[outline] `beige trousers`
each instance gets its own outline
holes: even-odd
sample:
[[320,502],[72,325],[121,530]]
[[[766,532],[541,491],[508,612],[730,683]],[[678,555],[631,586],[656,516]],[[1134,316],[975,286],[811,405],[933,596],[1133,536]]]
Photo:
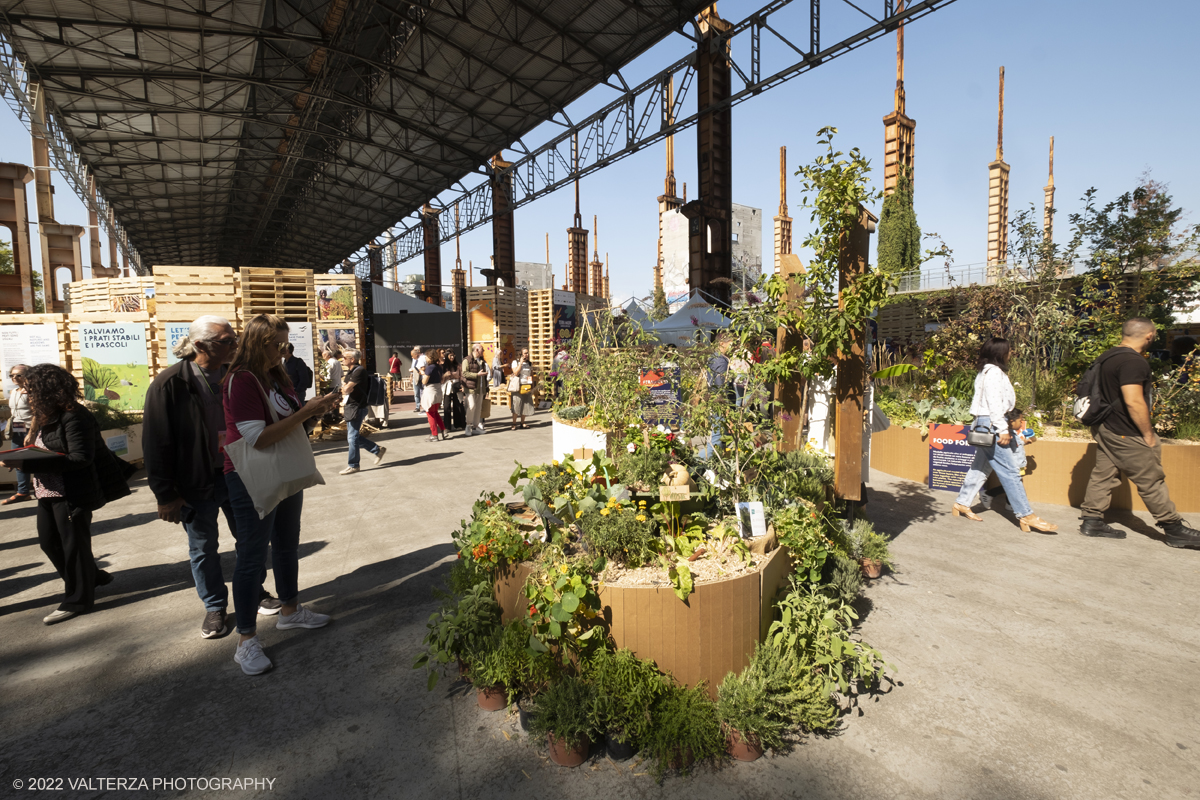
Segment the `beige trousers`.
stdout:
[[1137,488],[1143,503],[1160,525],[1182,519],[1169,497],[1162,462],[1162,446],[1159,440],[1152,449],[1139,437],[1120,436],[1100,426],[1092,429],[1093,437],[1097,445],[1096,462],[1090,477],[1081,509],[1083,518],[1102,518],[1110,504],[1112,493],[1120,485],[1120,473],[1124,473]]

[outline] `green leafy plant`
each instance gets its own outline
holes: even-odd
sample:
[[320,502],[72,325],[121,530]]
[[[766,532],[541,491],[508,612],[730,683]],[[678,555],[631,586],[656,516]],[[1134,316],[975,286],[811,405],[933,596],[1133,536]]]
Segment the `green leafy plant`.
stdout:
[[651,733],[652,723],[650,710],[656,700],[670,684],[670,680],[658,672],[653,662],[640,659],[628,649],[613,650],[602,648],[584,663],[584,674],[594,687],[594,699],[592,709],[593,727],[598,731],[608,732],[627,744],[644,742]]
[[634,485],[648,489],[659,485],[661,477],[673,459],[670,454],[648,447],[639,447],[633,452],[624,454],[618,461],[617,475],[623,484]]
[[672,685],[657,698],[651,710],[652,724],[648,737],[643,741],[643,752],[654,760],[656,776],[660,779],[667,769],[679,769],[686,774],[693,759],[699,761],[722,754],[726,749],[715,704],[709,699],[706,686],[702,683],[692,688]]
[[[689,564],[689,558],[706,542],[705,520],[701,518],[690,518],[681,525],[669,525],[662,536],[667,551],[659,555],[661,565],[667,572],[675,593],[681,601],[685,601],[694,589],[694,581]],[[677,503],[659,503],[654,508],[667,510],[660,512],[668,515],[677,507]]]
[[121,430],[129,433],[133,426],[142,422],[141,414],[133,414],[106,404],[96,404],[89,408],[101,431],[114,430]]
[[778,751],[788,746],[787,737],[801,715],[799,709],[803,704],[802,695],[793,688],[790,673],[784,660],[776,649],[758,644],[750,662],[740,675],[730,671],[718,689],[717,713],[726,734],[736,730],[745,740]]
[[526,622],[530,631],[528,646],[533,653],[555,652],[566,665],[575,656],[602,641],[603,633],[600,601],[596,576],[605,568],[605,559],[569,558],[560,555],[542,564],[530,574],[523,589],[529,604]]
[[773,520],[776,534],[780,544],[788,548],[792,557],[794,573],[799,580],[815,584],[820,583],[827,559],[834,546],[827,523],[811,504],[802,504],[777,510]]
[[877,561],[888,567],[892,566],[892,559],[887,538],[872,529],[864,538],[862,544],[862,559],[867,560]]
[[438,665],[445,665],[458,658],[466,659],[467,654],[486,650],[500,622],[501,611],[493,596],[490,582],[480,582],[459,597],[448,598],[440,609],[431,616],[427,624],[428,632],[423,641],[426,650],[418,656],[413,665],[414,670],[427,666],[430,670],[428,689],[432,690],[439,679]]
[[590,738],[594,730],[592,712],[595,693],[593,686],[583,677],[567,673],[548,685],[536,698],[536,714],[530,719],[530,726],[533,733],[541,735],[551,734],[568,744],[574,746]]
[[570,421],[582,419],[588,415],[591,409],[586,405],[578,405],[576,406],[567,406],[559,409],[555,412],[559,418]]
[[848,556],[840,552],[834,552],[832,562],[833,566],[826,586],[828,592],[845,603],[852,603],[861,595],[864,583],[862,569],[858,563]]
[[503,500],[504,494],[485,493],[474,505],[472,521],[464,523],[454,538],[461,558],[471,560],[491,577],[506,565],[519,563],[529,559],[541,546],[539,538],[529,536],[511,515]]
[[467,652],[470,680],[479,688],[485,688],[499,686],[503,688],[510,703],[533,681],[535,676],[542,677],[546,670],[545,664],[539,665],[527,648],[528,631],[520,620],[515,620],[500,628],[494,628],[491,636],[481,640],[479,648]]
[[594,553],[629,567],[639,567],[649,562],[662,548],[662,540],[654,533],[654,522],[645,512],[631,505],[614,503],[588,512],[580,519],[584,539]]

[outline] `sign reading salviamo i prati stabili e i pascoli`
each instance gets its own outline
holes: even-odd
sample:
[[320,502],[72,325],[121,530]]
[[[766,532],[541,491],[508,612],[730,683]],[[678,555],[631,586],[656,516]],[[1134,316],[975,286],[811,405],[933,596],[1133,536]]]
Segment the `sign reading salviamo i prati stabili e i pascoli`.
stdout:
[[88,400],[126,410],[139,410],[143,408],[145,395],[150,381],[146,346],[146,324],[138,322],[121,322],[117,323],[79,323],[79,353],[81,357],[85,396]]
[[951,424],[931,424],[928,439],[929,465],[928,463],[929,488],[956,492],[960,490],[965,477],[973,462],[976,448],[966,443],[967,426]]

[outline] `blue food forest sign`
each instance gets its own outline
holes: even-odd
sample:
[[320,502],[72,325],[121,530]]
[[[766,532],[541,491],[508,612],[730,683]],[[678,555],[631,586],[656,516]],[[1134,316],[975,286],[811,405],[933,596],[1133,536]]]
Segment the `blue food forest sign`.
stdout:
[[682,402],[680,368],[676,366],[640,370],[639,384],[649,390],[642,404],[642,418],[645,423],[652,426],[661,424],[670,427],[679,427],[679,409]]
[[968,425],[932,424],[928,439],[928,488],[958,492],[974,460],[975,448],[966,442]]

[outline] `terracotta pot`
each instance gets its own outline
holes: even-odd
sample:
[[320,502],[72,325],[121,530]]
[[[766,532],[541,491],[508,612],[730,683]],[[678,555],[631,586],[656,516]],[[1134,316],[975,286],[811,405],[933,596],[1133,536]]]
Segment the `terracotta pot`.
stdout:
[[578,767],[586,760],[590,746],[590,740],[586,737],[575,743],[569,743],[556,737],[554,733],[548,733],[547,738],[550,758],[557,765],[568,767]]
[[755,761],[763,755],[763,750],[760,743],[754,738],[744,737],[739,731],[730,729],[727,739],[727,753],[736,760],[750,762]]
[[480,688],[477,693],[477,702],[479,707],[488,711],[499,711],[505,709],[508,705],[507,696],[504,687],[500,685],[490,687]]
[[880,577],[882,573],[883,565],[880,561],[872,559],[863,559],[861,564],[864,575],[869,579],[876,579]]

